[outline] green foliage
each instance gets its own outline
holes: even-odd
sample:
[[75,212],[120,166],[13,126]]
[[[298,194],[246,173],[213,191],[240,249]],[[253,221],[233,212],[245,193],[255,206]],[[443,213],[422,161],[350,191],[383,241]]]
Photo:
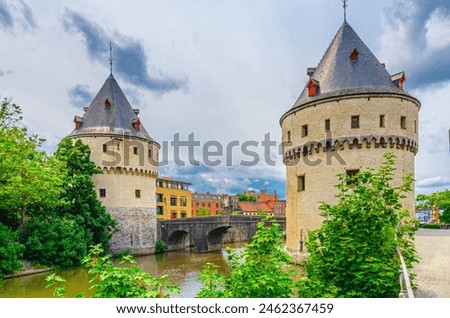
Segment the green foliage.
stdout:
[[422,228],[427,229],[441,229],[441,225],[439,224],[423,224]]
[[401,186],[395,187],[390,186],[394,170],[395,156],[389,153],[385,155],[385,161],[376,173],[371,170],[359,172],[355,178],[344,175],[339,176],[340,182],[337,187],[340,191],[337,204],[333,205],[322,203],[321,208],[324,221],[320,229],[310,232],[306,245],[310,255],[305,263],[307,276],[299,281],[299,297],[398,297],[400,287],[398,278],[400,263],[396,248],[399,248],[410,271],[413,263],[418,261],[413,242],[413,236],[417,226],[415,220],[408,219],[409,213],[403,209],[400,200],[405,197],[404,193],[411,190],[412,176],[405,177]]
[[[240,254],[228,249],[228,257],[230,268],[228,274],[225,275],[219,272],[216,265],[208,263],[200,274],[199,279],[204,285],[196,297],[202,298],[285,298],[294,295],[294,284],[293,277],[296,273],[288,267],[291,260],[288,254],[284,251],[283,234],[279,228],[280,226],[274,219],[268,218],[266,220],[258,223],[256,232],[252,240]],[[265,222],[271,222],[271,225],[266,226]]]
[[247,201],[256,202],[256,198],[254,196],[242,194],[238,194],[239,201]]
[[159,241],[156,241],[155,250],[155,254],[161,254],[165,253],[165,249],[166,249],[164,244],[161,240],[157,240]]
[[59,216],[72,219],[78,224],[84,228],[86,236],[85,240],[88,247],[97,244],[102,244],[104,249],[108,249],[108,242],[111,237],[113,229],[115,229],[116,223],[97,198],[92,176],[101,172],[90,159],[90,148],[80,140],[73,141],[71,138],[65,138],[60,143],[55,153],[55,158],[62,164],[62,170],[64,190],[64,194],[61,198],[61,204],[56,211]]
[[211,213],[210,209],[201,206],[200,208],[199,206],[196,212],[196,216],[210,216],[211,214]]
[[43,152],[38,150],[44,140],[35,135],[28,136],[26,128],[20,127],[22,116],[20,107],[6,99],[1,103],[0,114],[0,211],[2,215],[1,220],[10,226],[15,226],[19,223],[23,226],[26,218],[42,214],[58,205],[58,199],[62,191],[58,162],[48,156]]
[[22,232],[21,238],[26,248],[24,254],[25,258],[33,262],[39,263],[43,265],[52,266],[63,268],[71,267],[80,265],[82,259],[87,253],[87,246],[85,240],[85,236],[84,229],[73,220],[56,217],[49,217],[47,218],[33,218],[28,222]]
[[23,266],[21,262],[19,261],[22,255],[23,250],[23,246],[17,242],[18,235],[9,228],[1,223],[0,224],[0,282],[2,281],[5,274],[9,274],[17,270],[22,269]]
[[242,215],[242,212],[240,211],[234,211],[230,214],[235,215]]
[[[89,255],[83,260],[83,264],[89,269],[89,273],[91,277],[90,284],[90,288],[95,290],[94,298],[169,298],[168,292],[179,292],[179,287],[170,284],[168,276],[164,275],[158,278],[154,278],[149,274],[141,271],[135,262],[131,255],[125,256],[117,267],[110,259],[110,255],[102,256],[103,250],[100,245],[96,245],[90,251]],[[60,297],[65,297],[65,286],[60,284],[66,282],[60,277],[54,274],[47,276],[48,287],[55,287],[54,295]]]
[[113,257],[116,258],[120,259],[126,256],[132,255],[130,250],[128,249],[114,253]]

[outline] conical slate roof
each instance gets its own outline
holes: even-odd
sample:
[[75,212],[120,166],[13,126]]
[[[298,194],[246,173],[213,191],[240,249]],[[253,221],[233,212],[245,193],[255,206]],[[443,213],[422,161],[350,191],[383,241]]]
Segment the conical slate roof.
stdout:
[[139,120],[138,127],[140,129],[135,129],[132,124],[138,121],[137,111],[135,112],[112,74],[106,80],[102,87],[89,106],[80,120],[81,124],[79,128],[74,129],[69,136],[76,137],[98,135],[126,135],[141,138],[147,140],[153,141]]
[[[292,108],[301,106],[310,102],[327,98],[332,97],[362,93],[392,93],[405,95],[409,96],[392,82],[390,74],[386,71],[385,67],[381,64],[348,23],[344,21],[315,71],[313,72],[311,77],[315,82],[319,84],[319,93],[314,96],[308,96],[308,89],[306,86]],[[356,50],[357,60],[353,60],[349,57]]]

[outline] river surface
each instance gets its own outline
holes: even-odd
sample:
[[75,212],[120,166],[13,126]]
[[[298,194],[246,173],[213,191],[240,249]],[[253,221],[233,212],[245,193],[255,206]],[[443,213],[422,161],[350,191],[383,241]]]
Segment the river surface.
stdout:
[[[207,262],[216,263],[224,272],[227,268],[226,255],[225,247],[229,247],[239,250],[241,250],[245,243],[233,243],[231,244],[224,244],[221,251],[206,253],[196,253],[190,249],[169,252],[161,255],[152,255],[137,257],[135,259],[142,270],[156,277],[166,274],[170,277],[172,283],[179,286],[182,291],[178,294],[174,294],[170,297],[195,297],[202,285],[197,279],[200,272]],[[53,297],[53,288],[46,289],[46,283],[45,279],[49,272],[33,275],[8,279],[0,284],[0,298],[46,298]],[[85,268],[76,268],[72,269],[58,271],[57,274],[66,279],[66,292],[67,296],[72,297],[80,292],[84,292],[87,297],[93,294],[89,289],[89,274]]]

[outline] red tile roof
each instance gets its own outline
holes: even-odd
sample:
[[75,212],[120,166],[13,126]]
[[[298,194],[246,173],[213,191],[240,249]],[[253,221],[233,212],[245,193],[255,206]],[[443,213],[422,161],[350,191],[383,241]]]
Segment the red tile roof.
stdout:
[[254,202],[239,202],[239,206],[243,213],[244,212],[272,212],[273,208],[272,210],[266,203]]

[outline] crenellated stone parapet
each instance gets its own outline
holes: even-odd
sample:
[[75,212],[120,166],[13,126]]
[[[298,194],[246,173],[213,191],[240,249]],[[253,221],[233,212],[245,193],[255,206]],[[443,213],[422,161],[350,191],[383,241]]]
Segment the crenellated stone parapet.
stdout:
[[284,152],[283,161],[286,165],[290,161],[305,156],[311,155],[314,153],[343,150],[348,149],[377,148],[389,148],[402,149],[416,154],[418,151],[418,144],[416,140],[404,136],[388,135],[377,136],[375,135],[370,135],[368,136],[351,136],[332,139],[327,139],[319,141],[311,141],[302,145],[291,147],[288,151]]

